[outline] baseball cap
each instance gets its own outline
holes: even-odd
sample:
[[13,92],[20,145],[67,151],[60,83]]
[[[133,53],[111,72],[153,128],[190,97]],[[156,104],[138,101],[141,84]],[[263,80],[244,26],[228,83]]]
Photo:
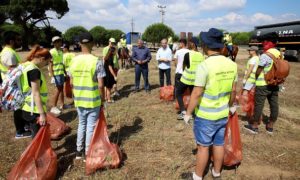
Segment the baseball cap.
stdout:
[[251,46],[246,50],[251,51],[258,51],[259,50],[257,46]]
[[116,42],[115,38],[111,38],[110,37],[109,42],[115,43]]
[[57,36],[54,36],[52,39],[52,43],[53,43],[58,40],[62,40],[61,37]]
[[84,32],[80,34],[79,37],[80,43],[87,43],[93,41],[93,39],[92,35],[88,32]]

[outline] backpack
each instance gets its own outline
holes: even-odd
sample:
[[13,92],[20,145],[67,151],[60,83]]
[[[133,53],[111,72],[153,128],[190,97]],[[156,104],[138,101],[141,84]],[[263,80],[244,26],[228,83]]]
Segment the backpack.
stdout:
[[265,79],[268,85],[273,85],[275,86],[283,83],[288,75],[289,75],[290,67],[289,62],[283,59],[277,58],[272,54],[267,52],[266,54],[273,59],[273,64],[270,71],[265,74]]
[[20,78],[22,74],[25,69],[24,66],[20,65],[15,68],[8,70],[8,71],[5,78],[0,86],[0,107],[1,109],[10,110],[14,111],[22,108],[23,104],[24,104],[25,98],[27,95],[31,94],[31,90],[25,94],[23,94],[20,81]]

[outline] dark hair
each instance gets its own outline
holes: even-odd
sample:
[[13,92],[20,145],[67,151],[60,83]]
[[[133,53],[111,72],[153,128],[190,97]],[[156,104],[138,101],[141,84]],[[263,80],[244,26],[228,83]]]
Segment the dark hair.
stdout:
[[187,40],[185,39],[181,39],[180,38],[179,43],[183,43],[186,47],[187,43]]
[[5,32],[3,36],[4,36],[4,41],[6,46],[7,45],[9,44],[11,40],[14,41],[16,40],[17,36],[20,36],[20,34],[14,31],[8,31],[6,32]]
[[29,61],[33,60],[33,59],[38,57],[42,57],[46,60],[52,57],[48,49],[42,48],[38,45],[35,45],[31,50],[29,53],[29,55],[27,57],[27,61]]

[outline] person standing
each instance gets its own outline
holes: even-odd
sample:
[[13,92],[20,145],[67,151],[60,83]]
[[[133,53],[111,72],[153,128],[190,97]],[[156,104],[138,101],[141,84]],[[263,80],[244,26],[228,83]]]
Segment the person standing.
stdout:
[[99,118],[100,107],[104,101],[103,97],[104,93],[103,79],[106,74],[103,66],[103,62],[95,56],[91,54],[92,48],[94,44],[92,35],[88,32],[80,34],[81,53],[74,58],[70,68],[71,79],[71,83],[73,88],[74,100],[75,108],[76,106],[79,119],[77,135],[77,146],[76,159],[83,159],[87,153],[94,130],[96,123]]
[[184,121],[188,123],[192,116],[193,111],[195,110],[195,119],[193,128],[198,151],[196,157],[196,169],[193,175],[193,180],[202,180],[209,157],[209,148],[212,144],[213,156],[213,166],[211,169],[213,178],[220,178],[224,155],[224,140],[225,128],[228,120],[229,108],[233,103],[236,93],[237,71],[237,64],[220,54],[221,50],[224,46],[222,39],[223,35],[222,32],[212,27],[208,32],[201,32],[200,36],[204,52],[208,57],[197,67],[195,79],[194,88],[191,95],[191,99],[187,109],[187,113],[184,117]]
[[69,46],[70,45],[66,44],[63,47],[63,62],[65,69],[67,73],[68,76],[69,74],[69,68],[73,58],[75,57],[75,54],[71,52],[70,53]]
[[232,59],[233,48],[233,44],[231,35],[227,32],[229,31],[224,31],[223,34],[224,32],[224,37],[223,39],[227,48],[229,52],[229,54],[232,60],[233,58]]
[[197,68],[198,65],[204,60],[204,56],[197,50],[197,39],[193,37],[189,43],[189,46],[190,52],[186,53],[184,56],[183,68],[183,72],[179,82],[178,82],[175,93],[176,94],[176,98],[178,102],[180,109],[180,113],[177,118],[179,120],[183,120],[184,116],[186,113],[186,109],[184,105],[183,98],[185,91],[186,91],[188,87],[191,93],[194,86],[195,76],[195,72]]
[[[27,58],[27,62],[23,63],[24,70],[22,75],[20,79],[21,81],[21,85],[23,94],[26,94],[25,100],[24,104],[22,108],[22,116],[30,125],[32,136],[33,139],[41,127],[42,126],[46,125],[46,114],[47,110],[46,105],[48,97],[48,92],[46,80],[44,75],[40,69],[48,65],[52,57],[50,53],[47,49],[43,48],[42,49],[39,45],[35,45],[30,52]],[[32,93],[28,94],[29,90]]]
[[[104,62],[108,60],[109,58],[109,53],[111,48],[116,48],[116,42],[115,38],[111,38],[110,37],[109,42],[108,46],[107,46],[103,49],[102,54]],[[113,57],[113,68],[116,75],[118,75],[119,69],[118,55],[116,52]],[[119,96],[120,95],[117,89],[117,82],[116,82],[113,87],[114,93],[113,95],[115,96]]]
[[268,49],[265,53],[260,56],[257,70],[256,71],[256,87],[255,94],[254,117],[252,122],[251,120],[248,124],[243,127],[248,131],[253,134],[257,134],[258,132],[258,127],[260,118],[261,118],[265,101],[267,98],[270,105],[270,117],[267,123],[266,124],[266,129],[267,133],[272,134],[273,132],[273,126],[276,121],[278,117],[279,109],[278,100],[278,96],[279,86],[268,85],[264,77],[271,69],[273,65],[273,60],[271,56],[273,56],[279,60],[282,56],[280,51],[274,48],[270,48],[272,49]]
[[[22,40],[20,34],[16,32],[12,31],[8,31],[4,33],[4,37],[3,37],[5,45],[0,55],[1,60],[0,67],[1,74],[1,78],[3,81],[6,77],[5,76],[9,69],[16,68],[21,61],[19,54],[15,51],[16,49],[21,47]],[[22,117],[22,110],[20,109],[13,112],[14,124],[16,129],[16,133],[15,138],[17,139],[31,137],[31,132],[24,129],[26,122]]]
[[117,78],[117,76],[114,70],[114,66],[113,59],[117,51],[114,47],[111,47],[109,50],[108,54],[108,58],[105,62],[104,60],[104,67],[106,74],[105,78],[104,76],[105,95],[105,100],[107,103],[111,103],[115,102],[111,99],[111,89],[112,89],[114,84],[116,84]]
[[247,94],[251,89],[255,87],[255,82],[256,78],[255,77],[255,73],[257,69],[259,60],[258,53],[258,47],[256,46],[251,46],[248,50],[250,57],[250,59],[248,60],[244,76],[243,83],[243,95],[247,95]]
[[166,76],[166,83],[168,86],[171,85],[171,77],[170,79],[171,74],[171,70],[172,52],[170,48],[169,48],[167,43],[167,39],[162,39],[161,42],[161,46],[157,52],[156,57],[156,59],[158,62],[159,73],[160,87],[163,87],[164,85],[164,76]]
[[[50,69],[49,67],[50,73],[50,74],[53,78],[55,83],[56,89],[54,96],[54,99],[53,106],[50,111],[52,113],[57,114],[61,114],[64,107],[64,96],[63,89],[66,73],[65,68],[63,62],[63,53],[61,50],[62,43],[62,39],[58,36],[54,36],[52,39],[52,43],[54,47],[50,51],[52,58],[52,63],[50,63]],[[59,100],[60,100],[61,105],[59,108],[57,107],[58,101]]]
[[136,47],[133,48],[132,57],[132,59],[135,63],[135,90],[136,92],[139,91],[140,81],[141,74],[143,75],[144,83],[144,88],[146,92],[146,93],[150,93],[150,87],[148,79],[148,75],[149,71],[148,64],[149,63],[151,59],[151,55],[150,50],[146,47],[144,45],[143,41],[140,39],[139,39]]
[[[179,44],[179,50],[176,51],[174,56],[175,66],[176,64],[175,77],[175,89],[173,90],[176,90],[176,86],[177,87],[183,72],[183,63],[185,54],[189,52],[190,51],[186,48],[187,44],[187,43],[186,39],[180,39]],[[176,98],[176,93],[174,93],[175,95]]]

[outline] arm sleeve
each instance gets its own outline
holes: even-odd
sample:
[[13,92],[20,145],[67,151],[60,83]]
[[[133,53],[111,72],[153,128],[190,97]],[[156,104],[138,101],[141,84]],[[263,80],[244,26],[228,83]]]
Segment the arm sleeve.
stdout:
[[149,49],[147,47],[147,56],[146,61],[148,61],[148,63],[151,59],[151,53]]
[[103,62],[102,60],[98,60],[97,64],[96,65],[96,71],[94,76],[94,80],[96,83],[98,78],[99,79],[105,77],[106,75],[104,67]]
[[137,56],[135,48],[133,48],[132,55],[132,60],[136,62],[139,60],[135,57]]
[[16,56],[12,53],[8,51],[5,51],[7,52],[1,54],[1,62],[4,66],[9,67],[9,66],[13,66],[17,65],[18,61],[17,63],[17,59]]
[[[31,88],[31,82],[38,80],[42,79],[41,78],[41,73],[38,69],[35,69],[31,70],[27,72],[28,80],[28,84]],[[42,85],[42,80],[41,83],[40,85]]]
[[197,86],[201,87],[205,87],[206,83],[207,83],[208,71],[207,67],[206,67],[205,63],[201,63],[197,68],[195,76],[196,77],[195,80],[194,85]]
[[156,60],[158,61],[160,58],[160,49],[159,49],[156,54]]
[[265,55],[267,54],[262,54],[260,57],[259,61],[258,66],[264,67],[267,66],[269,60],[269,56]]
[[169,61],[172,61],[172,51],[173,50],[169,49],[169,53],[168,58]]

